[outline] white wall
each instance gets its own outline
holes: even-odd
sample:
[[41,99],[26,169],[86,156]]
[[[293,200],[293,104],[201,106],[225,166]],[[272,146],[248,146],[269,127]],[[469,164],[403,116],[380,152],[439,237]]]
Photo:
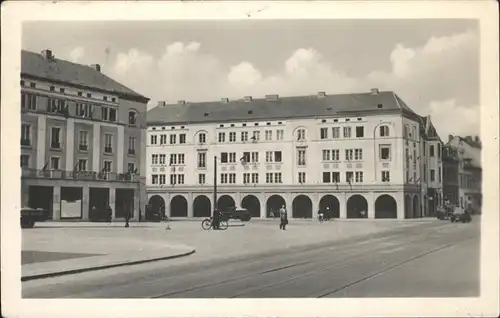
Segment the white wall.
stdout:
[[[236,162],[234,171],[229,168],[230,164],[218,166],[218,175],[223,172],[236,173],[237,184],[243,184],[243,172],[259,172],[259,183],[264,185],[267,169],[265,151],[282,151],[283,162],[280,169],[276,169],[276,163],[269,172],[282,172],[283,184],[298,184],[297,175],[299,170],[306,172],[307,184],[322,184],[322,171],[341,171],[341,182],[345,183],[345,171],[364,171],[364,184],[381,184],[381,169],[391,170],[391,183],[403,184],[404,180],[403,166],[404,162],[404,155],[402,133],[402,123],[407,119],[402,119],[401,114],[385,114],[371,117],[347,117],[351,120],[347,123],[344,118],[339,118],[338,122],[334,122],[333,118],[325,118],[328,123],[322,123],[322,119],[299,119],[264,121],[260,121],[258,126],[254,126],[255,121],[248,121],[246,127],[242,127],[242,122],[225,123],[223,128],[219,127],[220,123],[184,125],[184,130],[177,124],[173,130],[169,125],[163,131],[161,126],[157,126],[154,131],[149,126],[147,140],[147,183],[151,187],[151,174],[166,173],[166,183],[169,184],[170,167],[168,165],[170,153],[185,153],[185,165],[183,171],[186,185],[196,185],[198,181],[198,173],[203,172],[196,169],[197,161],[197,148],[207,148],[207,159],[206,180],[207,184],[212,184],[213,174],[213,157],[223,152],[236,152]],[[305,168],[298,167],[296,163],[296,146],[303,143],[297,143],[295,134],[298,128],[305,128],[307,141],[303,144],[307,146],[306,164]],[[322,162],[322,149],[340,149],[340,161],[337,169],[325,168]],[[239,161],[245,151],[259,151],[259,170],[245,170]],[[356,164],[346,162],[344,149],[363,148],[362,168],[356,169]],[[387,168],[379,161],[379,144],[386,144],[391,145],[391,159]],[[166,164],[163,168],[165,172],[160,172],[160,166],[156,166],[155,173],[151,164],[152,154],[167,154]],[[179,144],[179,136],[175,145],[169,145],[171,133],[186,133],[186,144]],[[387,124],[390,128],[390,137],[379,137],[378,127],[383,124]],[[200,131],[207,131],[207,142],[206,146],[198,145],[197,135]],[[352,138],[343,138],[343,129],[346,125],[352,127]],[[342,138],[332,139],[332,127],[340,127]],[[356,126],[364,126],[364,138],[355,138]],[[260,140],[254,144],[250,139],[254,130],[260,130]],[[323,126],[328,128],[328,139],[320,140],[320,130]],[[276,141],[276,132],[279,128],[284,130],[284,141]],[[226,132],[226,143],[217,142],[218,132]],[[248,131],[249,141],[241,142],[240,131]],[[273,130],[273,140],[265,141],[265,130]],[[229,132],[236,132],[236,142],[229,144]],[[161,134],[167,134],[167,145],[159,145]],[[151,134],[158,135],[158,145],[151,145]],[[228,166],[227,170],[223,171],[222,166]],[[352,164],[352,168],[348,168],[348,164]],[[176,168],[176,174],[181,169]],[[236,127],[229,127],[232,123]]]

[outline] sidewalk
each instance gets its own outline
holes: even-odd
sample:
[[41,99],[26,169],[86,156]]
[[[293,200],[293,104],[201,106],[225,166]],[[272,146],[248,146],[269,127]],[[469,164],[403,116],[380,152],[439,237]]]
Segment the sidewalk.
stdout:
[[[195,253],[195,249],[186,245],[156,239],[152,240],[148,239],[149,235],[144,235],[151,226],[140,226],[134,224],[129,228],[124,228],[122,223],[86,223],[44,222],[32,229],[22,230],[22,281],[83,272],[120,266],[131,265],[160,260],[172,259],[190,255]],[[164,227],[153,226],[158,231],[166,232]]]

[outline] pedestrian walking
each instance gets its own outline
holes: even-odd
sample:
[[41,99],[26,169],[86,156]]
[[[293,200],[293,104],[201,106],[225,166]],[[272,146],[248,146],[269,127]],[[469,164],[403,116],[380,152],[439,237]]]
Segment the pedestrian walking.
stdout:
[[286,225],[288,224],[287,213],[287,212],[284,204],[279,211],[280,213],[280,229],[282,230],[286,230]]

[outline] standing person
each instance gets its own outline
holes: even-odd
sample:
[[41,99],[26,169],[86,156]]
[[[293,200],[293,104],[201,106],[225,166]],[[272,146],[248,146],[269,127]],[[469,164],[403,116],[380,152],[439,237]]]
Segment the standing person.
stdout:
[[110,205],[108,205],[107,212],[107,217],[108,223],[111,223],[112,221],[112,209]]
[[288,222],[287,216],[287,212],[284,204],[279,211],[280,213],[280,229],[285,230],[286,230],[286,226]]
[[131,215],[130,211],[128,208],[127,211],[125,215],[125,227],[128,228],[129,226],[129,222]]

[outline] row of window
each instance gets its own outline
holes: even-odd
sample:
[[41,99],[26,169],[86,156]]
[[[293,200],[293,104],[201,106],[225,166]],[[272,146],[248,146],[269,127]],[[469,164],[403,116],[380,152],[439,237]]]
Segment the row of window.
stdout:
[[[284,140],[284,130],[280,129],[275,131],[271,130],[264,130],[264,136],[266,141],[276,140],[277,141]],[[233,142],[237,142],[237,132],[218,132],[217,139],[218,143]],[[352,127],[343,127],[343,133],[342,137],[340,133],[341,132],[340,127],[333,127],[332,130],[331,138],[352,138]],[[261,131],[253,131],[251,138],[248,131],[242,131],[239,135],[239,141],[243,142],[252,141],[257,141],[261,140]],[[296,141],[302,141],[306,140],[306,129],[297,129]],[[380,137],[389,137],[389,126],[382,126],[378,128]],[[364,126],[357,126],[355,129],[355,135],[358,139],[364,137]],[[320,128],[320,139],[329,139],[329,128]],[[203,144],[207,142],[207,137],[206,133],[198,133],[198,143]],[[165,134],[160,135],[160,145],[167,144],[167,135]],[[151,135],[151,144],[154,145],[158,144],[158,135]],[[186,143],[186,134],[181,134],[179,139],[181,144]],[[170,144],[176,144],[176,135],[173,133],[170,137]]]
[[[102,96],[103,101],[106,101],[111,100],[112,102],[116,102],[116,97],[112,97],[110,98],[107,96]],[[56,90],[55,86],[50,86],[48,91],[55,92]],[[61,87],[60,89],[59,87],[59,93],[63,93],[62,94],[66,93],[65,88]],[[36,88],[36,83],[32,82],[31,82],[29,86],[31,88]],[[24,80],[22,80],[21,79],[20,84],[22,87],[26,86],[26,84]],[[77,91],[77,96],[82,97],[83,97],[83,92],[79,91],[78,93]],[[92,94],[90,93],[86,93],[86,97],[88,98],[92,98]]]
[[[345,174],[345,178],[344,182],[351,184],[352,183],[364,183],[364,171],[347,171]],[[339,183],[343,182],[341,179],[341,172],[322,172],[322,183]],[[282,172],[267,172],[265,180],[265,184],[283,183]],[[237,182],[236,173],[221,173],[219,180],[220,184],[236,184]],[[259,184],[259,173],[243,173],[243,178],[242,180],[243,184]],[[165,184],[166,180],[166,174],[152,174],[152,184]],[[171,185],[176,184],[184,184],[184,174],[171,174]],[[381,178],[382,182],[390,182],[390,171],[381,171]],[[298,179],[299,183],[306,183],[306,172],[298,172]],[[200,173],[198,176],[198,184],[206,184],[206,174]],[[182,176],[182,182],[179,182],[179,176]]]
[[[236,163],[238,159],[242,164],[259,162],[259,152],[243,152],[241,157],[237,159],[236,152],[222,152],[220,155],[220,163]],[[359,161],[363,160],[363,149],[345,149],[345,161]],[[323,157],[323,161],[340,161],[340,149],[326,149],[322,151]],[[266,154],[265,163],[282,163],[282,151],[266,151],[265,156]],[[297,149],[297,163],[300,167],[306,165],[306,149]],[[197,168],[206,168],[207,159],[206,152],[198,152],[197,157]],[[384,145],[380,147],[380,160],[390,160],[390,145]],[[166,154],[152,154],[152,164],[166,164]],[[170,154],[170,164],[184,164],[184,154]],[[176,158],[182,156],[182,161]]]
[[[46,111],[50,113],[56,114],[69,115],[69,105],[65,99],[55,98],[50,97],[48,99]],[[91,119],[94,118],[95,110],[99,105],[93,104],[80,102],[76,102],[76,106],[75,115],[78,117]],[[37,105],[38,95],[27,93],[21,93],[21,108],[24,109],[36,111],[38,109]],[[101,109],[101,120],[112,122],[116,122],[118,109],[114,107],[99,106]],[[128,118],[128,124],[134,127],[137,123],[137,111],[129,111]]]
[[[62,135],[62,127],[50,127],[50,148],[53,149],[58,150],[62,149]],[[21,128],[21,146],[32,146],[32,137],[31,126],[30,124],[22,123]],[[84,152],[89,149],[89,132],[81,129],[78,133],[78,150]],[[113,150],[113,134],[105,133],[104,136],[104,153],[112,154]],[[135,155],[136,138],[132,136],[128,136],[128,155]]]
[[[184,184],[185,179],[184,174],[171,174],[170,177],[170,185],[183,184]],[[164,174],[153,174],[152,177],[152,181],[151,179],[152,184],[162,185],[166,184],[166,175]]]
[[[57,156],[51,156],[47,164],[43,168],[43,170],[61,170],[61,158]],[[80,158],[77,162],[73,169],[76,171],[89,171],[88,159]],[[20,157],[20,163],[22,168],[30,168],[30,155],[22,154]],[[104,160],[103,165],[102,172],[112,172],[113,162],[112,160]],[[138,173],[136,168],[135,163],[128,163],[127,171],[131,173]]]
[[[158,145],[156,144],[162,145],[166,145],[167,143],[167,134],[162,134],[160,135],[151,135],[150,138],[150,144],[153,145]],[[177,144],[177,134],[170,134],[169,144]],[[185,144],[186,142],[186,135],[185,133],[181,133],[180,135],[179,133],[179,144]],[[160,138],[157,137],[159,136]]]
[[[177,164],[181,165],[185,164],[185,154],[181,153],[179,154],[170,154],[170,158],[169,163],[171,165],[177,165]],[[167,164],[166,161],[166,154],[153,154],[152,157],[152,164],[155,165],[160,164],[158,165],[163,165]]]

